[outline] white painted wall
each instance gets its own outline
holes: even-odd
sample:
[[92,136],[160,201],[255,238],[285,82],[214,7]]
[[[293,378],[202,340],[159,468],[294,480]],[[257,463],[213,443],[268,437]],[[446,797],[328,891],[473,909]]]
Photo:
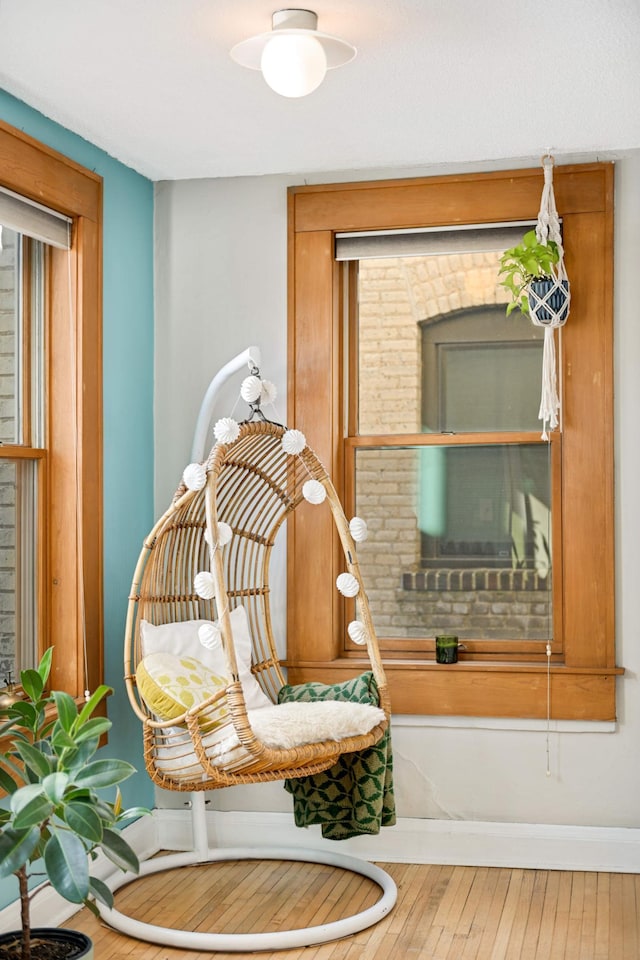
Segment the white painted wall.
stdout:
[[[640,699],[638,692],[640,649],[636,598],[640,576],[640,560],[637,544],[640,527],[638,415],[640,411],[640,331],[636,287],[640,258],[640,150],[616,161],[615,359],[616,371],[616,594],[618,663],[626,668],[626,676],[618,681],[618,725],[564,724],[550,735],[552,776],[546,777],[545,726],[531,723],[445,722],[398,718],[394,724],[395,780],[398,816],[622,827],[640,827]],[[470,168],[439,167],[431,170],[366,171],[306,179],[303,175],[164,182],[156,186],[156,514],[165,509],[188,459],[199,404],[211,377],[222,364],[253,342],[262,348],[262,372],[279,387],[279,416],[286,418],[286,186],[293,184],[449,173]],[[218,791],[211,801],[220,810],[289,811],[291,802],[279,783]],[[272,580],[277,601],[277,625],[284,622],[284,563],[282,557]],[[223,396],[217,416],[231,413],[242,376]],[[181,806],[186,798],[179,794],[161,794],[158,805]],[[536,163],[504,160],[481,169],[511,168]],[[595,157],[556,157],[558,163],[587,161]]]

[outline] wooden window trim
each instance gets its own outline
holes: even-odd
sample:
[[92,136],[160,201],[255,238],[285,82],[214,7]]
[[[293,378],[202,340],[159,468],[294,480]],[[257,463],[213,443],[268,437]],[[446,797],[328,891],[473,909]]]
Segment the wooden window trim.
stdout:
[[[72,250],[50,249],[49,285],[45,297],[47,335],[47,376],[46,465],[43,490],[46,509],[41,512],[44,543],[40,604],[41,624],[39,639],[40,652],[52,644],[55,649],[51,678],[52,686],[80,698],[87,685],[93,690],[103,678],[103,557],[102,364],[102,178],[0,120],[0,185],[72,218]],[[5,455],[20,455],[19,448],[4,448]],[[86,670],[84,645],[86,631]]]
[[[563,649],[551,666],[551,717],[558,719],[614,720],[616,676],[623,671],[615,665],[614,594],[612,283],[613,257],[613,167],[610,163],[556,167],[554,179],[557,206],[563,221],[567,270],[572,282],[572,312],[562,336],[562,369],[565,393],[560,489],[563,523],[562,627]],[[335,232],[536,219],[543,183],[541,170],[517,170],[447,177],[294,187],[289,190],[289,423],[301,429],[331,473],[341,496],[345,497],[343,384],[343,267],[334,260]],[[324,513],[304,506],[288,524],[288,666],[290,683],[316,679],[332,682],[352,674],[358,655],[344,652],[345,607],[333,584],[340,569],[336,538]],[[395,713],[546,718],[547,663],[467,661],[445,669],[426,659],[385,658]]]

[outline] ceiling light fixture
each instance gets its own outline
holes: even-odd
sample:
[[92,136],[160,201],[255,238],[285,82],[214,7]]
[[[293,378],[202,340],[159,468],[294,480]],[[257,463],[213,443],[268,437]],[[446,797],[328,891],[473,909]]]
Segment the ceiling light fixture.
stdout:
[[293,98],[302,97],[314,91],[322,82],[328,69],[343,65],[355,57],[356,49],[350,43],[317,30],[318,15],[310,10],[296,9],[284,9],[273,13],[271,32],[254,36],[235,45],[230,52],[231,57],[242,66],[261,71],[266,82],[274,91],[283,96]]

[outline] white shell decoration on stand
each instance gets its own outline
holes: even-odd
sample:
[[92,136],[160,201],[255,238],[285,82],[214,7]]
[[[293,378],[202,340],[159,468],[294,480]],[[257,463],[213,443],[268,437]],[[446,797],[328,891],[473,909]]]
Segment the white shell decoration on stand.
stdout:
[[211,650],[221,645],[221,632],[219,627],[213,623],[205,623],[200,626],[198,630],[198,637],[201,645],[210,650]]
[[281,442],[283,450],[288,454],[293,455],[300,454],[306,445],[306,437],[301,431],[294,429],[290,429],[283,434]]
[[217,440],[221,443],[227,444],[232,443],[236,440],[239,435],[239,424],[232,418],[226,417],[218,420],[214,427],[214,434]]
[[206,484],[207,475],[205,467],[199,463],[190,463],[185,469],[183,473],[183,481],[188,490],[195,491],[201,490]]
[[264,379],[261,384],[261,392],[260,396],[261,402],[266,404],[269,403],[273,404],[277,397],[277,389],[274,383]]
[[366,540],[368,536],[368,529],[366,521],[356,515],[349,521],[349,529],[354,541],[358,542],[362,542]]
[[346,597],[355,597],[359,591],[359,583],[355,576],[349,573],[341,573],[336,580],[336,586],[341,594]]
[[350,622],[347,628],[348,635],[353,642],[359,645],[365,645],[368,639],[368,633],[364,625],[359,621],[355,620]]
[[209,572],[203,571],[196,574],[194,580],[194,588],[199,597],[206,600],[212,599],[215,594],[215,585],[213,575]]
[[217,546],[223,547],[229,543],[233,537],[233,530],[231,526],[225,522],[221,521],[218,524],[218,537]]
[[241,396],[243,400],[249,403],[254,403],[260,398],[262,390],[262,383],[259,377],[253,375],[244,379],[241,386]]
[[326,499],[326,489],[318,480],[310,479],[303,484],[302,491],[303,496],[310,504],[320,504]]

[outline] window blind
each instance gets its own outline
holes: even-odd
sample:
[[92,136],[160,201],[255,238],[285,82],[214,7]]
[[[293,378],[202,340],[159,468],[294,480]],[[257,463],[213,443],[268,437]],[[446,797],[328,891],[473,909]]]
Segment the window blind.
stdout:
[[513,247],[521,241],[524,233],[535,227],[536,221],[515,222],[436,227],[372,232],[337,233],[335,240],[335,259],[341,261],[393,257],[500,251]]
[[11,230],[63,249],[70,249],[71,226],[72,220],[68,217],[0,186],[0,231],[3,226]]

